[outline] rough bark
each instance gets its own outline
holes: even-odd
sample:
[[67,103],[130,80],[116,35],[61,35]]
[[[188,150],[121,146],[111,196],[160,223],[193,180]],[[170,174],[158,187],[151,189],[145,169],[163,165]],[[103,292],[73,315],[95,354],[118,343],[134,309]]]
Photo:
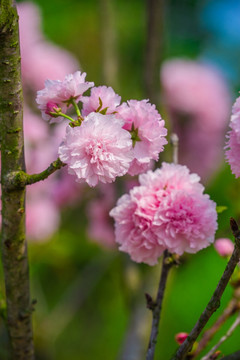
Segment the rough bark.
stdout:
[[34,359],[33,340],[31,318],[32,306],[30,302],[28,262],[27,251],[27,245],[25,239],[25,187],[14,187],[9,190],[7,177],[16,172],[21,171],[25,171],[22,116],[22,105],[23,101],[21,81],[19,39],[18,30],[18,16],[14,3],[9,0],[0,0],[0,116],[1,138],[1,173],[2,195],[2,259],[4,272],[7,308],[7,323],[12,349],[12,360],[25,360]]

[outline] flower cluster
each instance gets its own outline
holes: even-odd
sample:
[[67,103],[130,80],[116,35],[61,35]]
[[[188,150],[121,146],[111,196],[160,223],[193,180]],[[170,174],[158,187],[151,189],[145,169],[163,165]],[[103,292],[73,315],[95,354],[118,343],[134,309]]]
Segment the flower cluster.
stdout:
[[214,235],[217,228],[217,221],[216,204],[210,200],[208,195],[203,194],[204,188],[199,182],[200,178],[195,174],[190,174],[188,168],[185,166],[163,163],[162,169],[158,169],[154,172],[150,170],[145,174],[139,176],[140,186],[134,187],[129,193],[122,196],[118,201],[116,207],[111,210],[110,215],[115,219],[115,230],[116,240],[120,245],[120,250],[129,253],[132,259],[137,262],[142,262],[152,265],[156,264],[160,255],[166,249],[173,253],[181,255],[185,252],[194,253],[207,246],[214,241]]
[[240,163],[239,159],[240,153],[240,97],[238,97],[232,109],[232,114],[230,122],[230,127],[231,129],[227,135],[228,139],[226,147],[227,151],[226,152],[226,158],[231,167],[232,172],[236,177],[240,177]]
[[[96,186],[98,182],[111,183],[118,177],[127,174],[136,175],[150,168],[151,160],[157,160],[160,153],[167,142],[165,137],[167,133],[164,122],[154,106],[146,100],[139,101],[131,100],[126,103],[120,104],[121,100],[120,96],[116,94],[112,88],[104,86],[93,87],[94,83],[85,81],[86,74],[78,71],[73,74],[67,75],[63,81],[57,80],[46,80],[44,89],[38,92],[36,101],[44,119],[53,122],[58,122],[64,118],[70,120],[69,126],[67,126],[66,135],[59,149],[59,158],[68,165],[68,172],[76,176],[77,181],[85,180],[91,187]],[[65,113],[70,107],[74,107],[77,116],[73,118]],[[83,96],[84,92],[92,87],[90,96]],[[82,110],[78,106],[79,101],[82,105]]]

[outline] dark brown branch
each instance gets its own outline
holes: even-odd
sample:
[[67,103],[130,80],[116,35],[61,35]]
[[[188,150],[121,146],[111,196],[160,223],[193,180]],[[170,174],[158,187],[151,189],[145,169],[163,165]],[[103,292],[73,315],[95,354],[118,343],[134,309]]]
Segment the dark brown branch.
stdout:
[[213,325],[213,326],[204,333],[201,340],[200,340],[197,348],[195,352],[194,353],[193,358],[194,360],[203,349],[204,349],[215,334],[221,327],[226,321],[229,317],[235,314],[240,308],[240,304],[239,299],[233,298],[233,300],[232,298],[222,314],[221,315]]
[[22,116],[22,104],[23,100],[22,95],[19,42],[18,29],[18,17],[16,9],[11,0],[0,0],[0,114],[1,140],[1,172],[2,194],[2,259],[6,292],[7,312],[7,323],[12,349],[11,360],[30,360],[34,359],[34,354],[31,315],[32,309],[30,298],[27,247],[25,239],[25,188],[17,189],[11,192],[8,191],[6,181],[7,175],[13,172],[25,171],[24,156]]
[[239,260],[240,256],[240,232],[237,223],[232,217],[230,220],[230,224],[232,232],[235,238],[235,245],[233,253],[220,280],[214,293],[199,319],[192,330],[187,338],[184,342],[179,348],[176,353],[172,358],[172,360],[180,360],[184,359],[187,354],[191,349],[194,343],[202,330],[205,326],[212,315],[220,306],[220,300],[224,291]]
[[163,258],[161,274],[159,286],[156,300],[154,303],[150,295],[146,294],[147,304],[147,306],[152,312],[153,317],[152,322],[152,326],[149,344],[148,347],[146,358],[146,360],[153,360],[155,351],[155,347],[157,340],[158,331],[160,319],[162,305],[165,289],[168,276],[170,270],[174,263],[172,259],[171,258],[171,254],[169,254],[167,250],[165,250]]

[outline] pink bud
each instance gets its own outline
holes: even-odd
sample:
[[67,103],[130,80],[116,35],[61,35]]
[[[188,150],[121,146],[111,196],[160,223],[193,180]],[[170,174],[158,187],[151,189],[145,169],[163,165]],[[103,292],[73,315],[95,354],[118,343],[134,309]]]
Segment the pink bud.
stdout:
[[234,245],[232,241],[230,239],[226,238],[220,238],[215,241],[214,246],[216,250],[220,256],[225,257],[231,256],[234,249]]
[[[56,103],[55,103],[51,101],[49,101],[46,106],[46,108],[45,113],[53,117],[58,116],[57,114],[58,113],[56,112],[61,110]],[[52,113],[56,113],[56,115],[54,114]]]
[[185,341],[188,336],[188,333],[182,332],[178,333],[175,335],[175,341],[180,345]]

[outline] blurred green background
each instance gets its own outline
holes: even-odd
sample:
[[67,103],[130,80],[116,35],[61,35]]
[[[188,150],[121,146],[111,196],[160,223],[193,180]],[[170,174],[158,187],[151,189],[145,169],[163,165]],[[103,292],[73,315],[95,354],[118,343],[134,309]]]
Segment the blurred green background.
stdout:
[[[84,211],[84,203],[63,211],[61,225],[57,233],[47,242],[39,243],[29,242],[29,248],[32,297],[38,299],[34,316],[34,325],[37,360],[101,360],[122,359],[123,346],[126,333],[129,329],[129,322],[137,315],[138,329],[142,334],[143,348],[147,347],[151,315],[144,305],[144,291],[155,295],[160,271],[160,265],[153,268],[132,263],[126,254],[103,249],[89,240],[86,235],[86,217]],[[145,1],[137,0],[88,1],[74,0],[39,0],[34,2],[39,5],[42,11],[44,33],[48,39],[72,52],[78,59],[82,70],[87,73],[87,80],[94,81],[96,85],[106,84],[113,87],[123,100],[131,98],[141,99],[146,97],[144,79],[147,30],[147,5]],[[221,34],[225,34],[227,20],[220,22],[218,31],[211,24],[211,7],[218,6],[216,1],[170,0],[164,2],[164,7],[161,61],[174,56],[209,59],[220,67],[227,79],[234,99],[240,86],[239,68],[235,65],[239,63],[240,49],[235,41],[235,51],[227,50],[219,39]],[[190,330],[205,306],[226,264],[226,260],[220,258],[212,246],[195,255],[184,257],[180,266],[172,271],[164,303],[156,355],[156,359],[161,360],[169,359],[177,347],[173,337],[177,332]],[[223,163],[222,167],[207,185],[206,190],[217,204],[227,206],[227,210],[219,215],[219,229],[216,237],[231,237],[229,226],[229,217],[233,216],[240,221],[239,182],[231,173],[229,166]],[[106,25],[104,7],[108,5],[112,21],[109,26],[114,32],[114,60],[116,64],[116,71],[111,79],[104,69],[106,59],[104,53],[103,32]],[[220,349],[226,354],[239,349],[239,329],[233,335]],[[1,328],[1,359],[7,359],[7,341],[5,329],[2,323]],[[232,8],[238,5],[236,1],[218,1],[221,12],[215,14],[216,18],[224,13],[221,7]],[[229,285],[223,297],[220,312],[231,297],[232,291]],[[231,318],[224,326],[209,347],[226,332],[233,320]],[[139,360],[145,357],[137,352],[133,359]],[[169,144],[167,158],[171,152]],[[218,315],[214,314],[211,324]],[[159,103],[160,112],[164,112]]]

